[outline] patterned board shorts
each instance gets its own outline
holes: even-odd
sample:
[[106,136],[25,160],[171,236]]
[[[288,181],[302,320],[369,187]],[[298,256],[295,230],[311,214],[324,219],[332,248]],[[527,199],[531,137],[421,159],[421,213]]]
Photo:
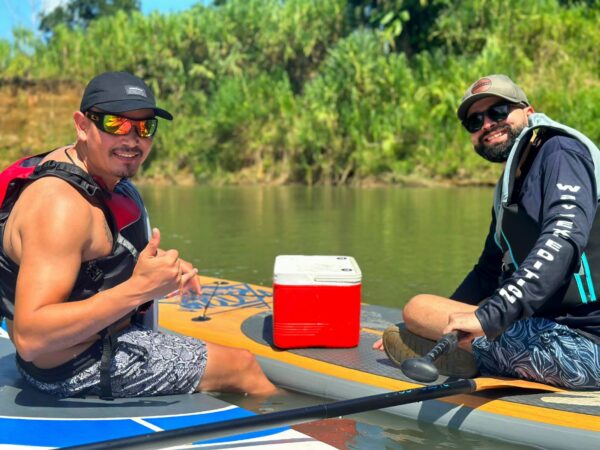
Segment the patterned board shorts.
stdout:
[[[130,326],[116,334],[117,345],[111,366],[111,380],[113,397],[129,397],[167,395],[194,392],[205,370],[207,359],[206,345],[202,341],[186,336],[160,333],[134,326]],[[50,383],[37,380],[19,367],[21,374],[30,384],[47,393],[63,398],[89,394],[100,395],[100,361],[63,381]]]
[[482,375],[516,377],[574,390],[600,390],[600,346],[566,326],[543,318],[530,318],[516,322],[508,328],[493,342],[484,337],[479,337],[474,340],[472,345],[475,358]]

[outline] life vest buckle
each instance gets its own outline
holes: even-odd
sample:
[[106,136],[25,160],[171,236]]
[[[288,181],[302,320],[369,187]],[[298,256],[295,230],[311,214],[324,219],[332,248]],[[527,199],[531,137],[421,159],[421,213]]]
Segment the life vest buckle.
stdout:
[[508,263],[503,261],[501,267],[503,274],[510,273],[512,273],[515,269],[515,267],[513,263]]

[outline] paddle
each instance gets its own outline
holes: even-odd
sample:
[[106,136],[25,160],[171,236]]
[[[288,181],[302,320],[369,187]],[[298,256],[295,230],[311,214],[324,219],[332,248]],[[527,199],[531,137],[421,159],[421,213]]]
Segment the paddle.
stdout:
[[341,401],[247,417],[220,422],[204,424],[177,429],[158,432],[151,432],[136,436],[65,448],[72,450],[99,450],[127,448],[127,450],[149,450],[188,444],[195,441],[212,439],[272,428],[281,425],[292,425],[310,421],[348,415],[368,411],[413,403],[461,394],[467,394],[477,390],[476,380],[462,379],[440,384]]
[[454,331],[443,336],[429,352],[423,357],[407,359],[403,361],[400,367],[404,375],[416,381],[429,383],[437,380],[439,373],[433,362],[443,355],[453,351],[457,348],[459,338],[466,333]]

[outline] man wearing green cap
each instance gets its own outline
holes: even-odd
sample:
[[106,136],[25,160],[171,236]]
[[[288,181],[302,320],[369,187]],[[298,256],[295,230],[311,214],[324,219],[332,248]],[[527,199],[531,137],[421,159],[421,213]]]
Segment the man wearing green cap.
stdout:
[[522,378],[571,389],[600,389],[600,225],[595,213],[599,199],[600,167],[600,151],[588,138],[579,132],[535,112],[522,89],[507,76],[495,74],[481,78],[471,85],[463,97],[457,113],[477,153],[490,162],[505,164],[504,172],[496,187],[491,226],[479,261],[450,298],[426,294],[413,297],[403,310],[404,325],[389,327],[374,348],[383,349],[394,363],[399,364],[405,359],[424,354],[446,333],[460,330],[459,350],[441,359],[437,364],[442,374],[469,377],[480,374]]
[[16,364],[26,381],[44,392],[61,397],[96,394],[106,398],[164,395],[202,391],[234,391],[252,393],[267,393],[275,390],[252,355],[247,351],[204,342],[190,337],[158,332],[152,302],[175,290],[190,289],[200,294],[196,268],[180,258],[176,250],[161,250],[159,229],[151,230],[140,195],[129,180],[149,155],[160,118],[171,120],[173,115],[156,105],[152,92],[143,80],[127,72],[105,72],[91,80],[83,93],[80,109],[73,114],[76,142],[43,154],[20,159],[0,174],[0,315],[6,318],[9,335],[16,348]]

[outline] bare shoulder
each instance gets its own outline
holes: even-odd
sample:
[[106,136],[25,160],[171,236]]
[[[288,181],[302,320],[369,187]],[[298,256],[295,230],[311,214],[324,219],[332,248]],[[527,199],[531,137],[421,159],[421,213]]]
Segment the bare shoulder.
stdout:
[[94,220],[94,207],[73,187],[63,180],[53,177],[45,177],[34,182],[25,188],[16,203],[10,215],[7,225],[10,241],[11,252],[18,261],[24,245],[34,246],[37,250],[44,253],[44,249],[56,252],[61,246],[70,246],[73,251],[81,253],[89,244],[91,237],[90,231]]
[[18,215],[30,213],[38,218],[43,218],[45,223],[52,218],[77,221],[79,217],[84,219],[92,211],[92,205],[72,186],[67,182],[56,177],[45,177],[35,181],[25,188],[15,205]]

